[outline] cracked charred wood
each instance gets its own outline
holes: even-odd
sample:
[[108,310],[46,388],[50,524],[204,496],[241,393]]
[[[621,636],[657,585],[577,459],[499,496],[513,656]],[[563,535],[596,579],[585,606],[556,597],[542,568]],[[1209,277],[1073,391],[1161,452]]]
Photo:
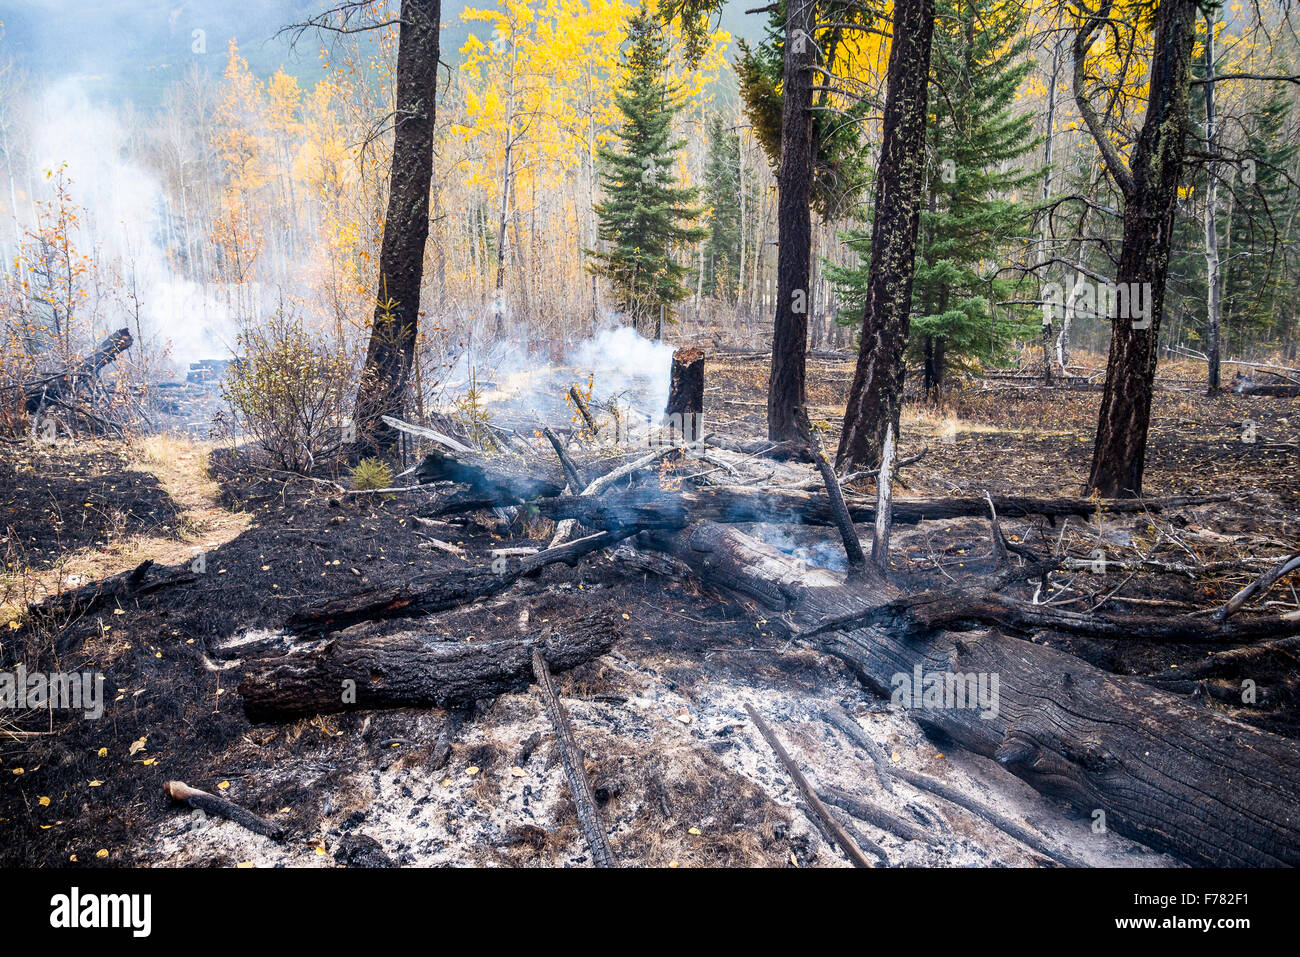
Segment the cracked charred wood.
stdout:
[[[720,486],[669,492],[647,486],[604,496],[562,496],[541,498],[529,503],[544,516],[553,520],[574,519],[592,528],[616,528],[632,524],[648,528],[680,528],[699,520],[733,523],[760,522],[788,522],[819,525],[834,525],[833,507],[824,495],[812,491],[732,486]],[[1179,496],[1142,502],[1136,500],[1042,499],[1014,496],[991,497],[1000,514],[1040,514],[1049,516],[1094,515],[1099,508],[1104,512],[1152,511],[1225,500],[1227,495]],[[893,500],[891,507],[894,524],[915,524],[926,520],[983,515],[988,513],[989,499],[975,496],[964,498]],[[853,522],[874,522],[877,511],[874,502],[861,496],[844,496],[849,515]]]
[[45,404],[72,396],[82,384],[94,378],[105,367],[110,364],[123,352],[130,348],[134,341],[129,329],[123,328],[109,335],[92,353],[55,373],[24,385],[23,390],[27,413],[35,413]]
[[298,635],[322,634],[340,630],[361,621],[417,617],[453,608],[503,591],[519,579],[534,574],[547,565],[559,562],[571,564],[590,553],[614,544],[636,533],[637,528],[629,527],[612,531],[604,531],[523,557],[499,556],[488,562],[365,589],[348,595],[307,605],[295,612],[286,624],[286,629]]
[[[918,675],[954,693],[951,707],[916,707],[910,712],[918,723],[969,750],[994,759],[1042,793],[1090,816],[1101,809],[1109,829],[1192,863],[1211,866],[1300,865],[1300,746],[1158,690],[1138,679],[1111,675],[1072,655],[994,631],[957,634],[920,627],[902,609],[857,627],[849,623],[904,597],[896,587],[876,576],[860,577],[848,586],[833,572],[801,567],[795,560],[731,528],[704,522],[684,532],[646,535],[651,544],[690,566],[699,580],[719,590],[751,596],[774,611],[796,639],[839,657],[869,686],[888,697],[901,679]],[[968,687],[956,676],[997,676],[996,707],[973,707],[955,693]]]
[[353,641],[334,639],[318,650],[300,652],[254,663],[238,688],[247,717],[254,721],[287,720],[311,715],[380,708],[423,707],[450,708],[472,704],[476,700],[525,689],[533,679],[532,650],[541,645],[552,670],[563,671],[605,654],[619,638],[614,614],[602,612],[567,619],[562,626],[521,638],[491,641],[449,641],[419,634],[403,634]]

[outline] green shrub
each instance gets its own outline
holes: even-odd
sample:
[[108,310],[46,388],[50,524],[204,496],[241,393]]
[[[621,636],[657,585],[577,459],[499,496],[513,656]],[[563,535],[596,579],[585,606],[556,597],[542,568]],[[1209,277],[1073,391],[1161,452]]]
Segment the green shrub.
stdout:
[[381,460],[374,458],[364,458],[356,465],[351,476],[351,489],[356,490],[364,490],[390,488],[393,482],[393,475],[389,466]]
[[308,331],[299,320],[280,313],[266,323],[241,333],[238,342],[243,361],[233,364],[221,391],[231,410],[233,432],[246,436],[267,452],[279,468],[304,474],[339,454],[348,424],[344,406],[351,394],[351,366],[345,356],[322,336]]

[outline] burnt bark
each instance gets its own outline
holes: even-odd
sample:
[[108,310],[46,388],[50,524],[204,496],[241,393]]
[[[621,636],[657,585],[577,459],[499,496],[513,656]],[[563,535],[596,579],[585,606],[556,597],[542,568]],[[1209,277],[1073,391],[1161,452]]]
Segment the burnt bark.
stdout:
[[[834,510],[828,498],[820,492],[786,489],[721,486],[668,492],[650,486],[596,496],[560,496],[536,499],[530,503],[542,516],[555,520],[573,519],[591,528],[618,529],[632,528],[679,529],[701,519],[726,523],[785,522],[830,526],[835,524]],[[991,496],[991,500],[1000,515],[1093,516],[1100,510],[1104,513],[1151,511],[1228,500],[1228,492],[1207,496],[1178,496],[1162,499],[1101,501],[1082,498],[1035,498],[1015,496]],[[892,500],[890,507],[893,524],[916,524],[923,521],[988,514],[989,497],[956,497],[937,499]],[[844,504],[853,523],[874,523],[877,513],[876,500],[857,495],[844,495]]]
[[684,532],[654,536],[653,545],[692,568],[701,580],[724,591],[751,596],[773,610],[799,640],[841,657],[871,688],[890,696],[896,675],[979,673],[1000,676],[997,713],[968,708],[916,708],[909,712],[921,725],[999,763],[1043,793],[1089,816],[1102,809],[1109,829],[1195,864],[1214,866],[1275,866],[1300,864],[1300,748],[1296,744],[1159,691],[1139,679],[1110,675],[1079,659],[1045,646],[991,632],[952,633],[916,627],[907,617],[881,619],[864,626],[827,627],[826,621],[864,615],[900,598],[901,592],[879,577],[859,577],[847,585],[831,572],[801,568],[794,560],[734,530],[704,522]]
[[[1128,307],[1113,317],[1111,343],[1090,473],[1083,491],[1108,497],[1140,495],[1157,360],[1157,347],[1172,240],[1173,222],[1184,161],[1186,136],[1189,123],[1189,93],[1198,0],[1162,0],[1156,11],[1148,109],[1133,152],[1131,170],[1125,167],[1084,95],[1083,62],[1094,36],[1108,29],[1109,2],[1080,28],[1075,43],[1075,96],[1087,124],[1100,145],[1107,165],[1124,193],[1123,238],[1116,283],[1120,291],[1129,290]],[[1146,304],[1141,310],[1132,308],[1136,295]]]
[[311,715],[379,708],[416,707],[447,708],[471,704],[476,700],[525,689],[533,679],[532,652],[540,646],[552,670],[564,671],[606,653],[620,637],[612,612],[567,618],[562,626],[517,639],[475,642],[449,641],[421,635],[396,635],[359,641],[331,640],[321,651],[294,653],[254,664],[238,688],[247,715],[252,721],[287,720]]
[[894,6],[892,47],[889,61],[881,157],[877,172],[870,268],[858,362],[850,391],[836,463],[841,472],[877,469],[889,426],[897,437],[904,375],[904,355],[909,330],[916,247],[924,178],[928,80],[934,20],[934,0],[897,0]]
[[797,410],[806,403],[806,356],[811,264],[811,197],[813,170],[812,68],[816,52],[813,40],[815,0],[788,0],[783,53],[781,156],[778,172],[778,241],[777,298],[768,393],[768,438],[793,442],[799,438]]
[[672,358],[669,395],[665,411],[667,423],[672,433],[679,433],[683,441],[694,442],[703,437],[703,411],[705,356],[701,350],[694,348],[683,348],[675,351]]
[[322,634],[340,630],[361,621],[419,617],[467,604],[480,598],[500,593],[521,578],[535,574],[547,565],[562,562],[572,564],[585,555],[614,544],[636,532],[637,525],[619,530],[595,534],[523,557],[500,556],[487,563],[449,570],[430,576],[385,584],[301,607],[288,621],[286,629],[298,635]]
[[398,433],[381,420],[382,414],[402,419],[404,398],[415,355],[425,247],[428,235],[436,102],[441,0],[402,0],[398,44],[395,127],[388,205],[384,225],[373,324],[354,415],[358,434],[354,454],[391,453],[397,448]]
[[105,367],[115,361],[119,355],[131,347],[134,341],[129,329],[123,328],[109,335],[87,356],[52,375],[27,383],[23,387],[26,412],[35,414],[46,404],[71,397],[77,392],[81,385],[90,381]]

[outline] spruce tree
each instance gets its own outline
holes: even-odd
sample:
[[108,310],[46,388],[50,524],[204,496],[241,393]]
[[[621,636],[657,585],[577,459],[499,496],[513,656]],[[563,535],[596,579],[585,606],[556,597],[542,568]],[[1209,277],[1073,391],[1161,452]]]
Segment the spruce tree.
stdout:
[[[1012,282],[997,277],[996,268],[1009,244],[1026,239],[1033,205],[1018,198],[1040,174],[1015,163],[1035,145],[1031,118],[1012,109],[1017,89],[1031,67],[1022,33],[1023,20],[995,0],[948,0],[939,4],[935,25],[930,114],[933,119],[926,137],[934,161],[921,220],[913,295],[910,346],[925,362],[927,392],[937,394],[947,362],[995,361],[1004,356],[1014,338],[1032,333],[1036,312],[994,305],[1017,298]],[[865,261],[856,267],[838,268],[828,264],[827,273],[840,293],[843,321],[860,322],[869,266]],[[866,256],[871,248],[870,232],[858,229],[846,235],[846,242]]]
[[728,128],[720,114],[710,120],[708,131],[708,156],[704,195],[708,236],[704,251],[704,288],[706,293],[733,304],[738,291],[741,219],[740,200],[740,141],[738,132]]
[[681,246],[704,239],[706,230],[689,225],[701,212],[693,206],[699,191],[676,184],[671,169],[685,141],[673,139],[672,122],[680,106],[680,93],[667,82],[667,50],[660,23],[644,6],[628,22],[628,44],[622,59],[627,85],[616,94],[615,101],[622,118],[614,144],[598,151],[603,200],[595,204],[600,249],[588,251],[592,271],[611,281],[618,306],[644,332],[654,328],[662,308],[683,300],[690,294],[683,281],[691,269],[674,257]]

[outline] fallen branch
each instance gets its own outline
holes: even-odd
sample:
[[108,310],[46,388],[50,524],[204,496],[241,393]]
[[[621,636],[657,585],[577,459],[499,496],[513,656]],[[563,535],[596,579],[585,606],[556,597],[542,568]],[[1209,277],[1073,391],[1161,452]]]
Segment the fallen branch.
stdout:
[[562,764],[574,798],[576,813],[596,867],[608,868],[616,866],[605,826],[600,815],[585,767],[585,757],[575,738],[565,710],[556,693],[547,660],[541,649],[533,647],[531,659],[533,672],[547,712],[556,734],[556,741]]
[[1277,562],[1256,579],[1232,596],[1222,609],[1215,613],[1214,618],[1218,621],[1224,621],[1239,610],[1255,593],[1264,593],[1286,574],[1300,568],[1300,552],[1296,552],[1289,557]]
[[832,842],[840,847],[856,868],[872,868],[872,864],[848,836],[811,787],[805,777],[786,751],[771,729],[750,704],[746,702],[745,709],[765,740],[775,753],[796,786],[807,802],[821,828]]
[[286,833],[284,828],[265,819],[232,802],[203,790],[194,788],[182,781],[172,780],[164,783],[163,790],[173,800],[204,812],[225,818],[253,832],[278,842],[283,840]]

